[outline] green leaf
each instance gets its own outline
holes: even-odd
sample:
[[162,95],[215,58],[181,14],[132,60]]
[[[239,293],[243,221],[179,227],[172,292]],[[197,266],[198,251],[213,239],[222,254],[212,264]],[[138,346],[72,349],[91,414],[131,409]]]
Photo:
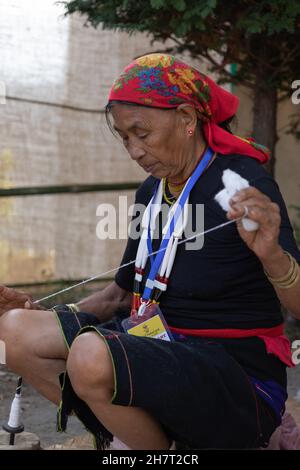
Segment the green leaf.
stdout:
[[151,3],[152,8],[157,9],[159,9],[165,6],[165,1],[163,0],[150,0],[150,5]]
[[[300,52],[296,49],[300,42],[300,0],[228,0],[224,1],[218,0],[73,0],[61,2],[65,5],[65,13],[71,15],[76,12],[84,16],[87,25],[117,31],[125,31],[130,34],[137,32],[147,32],[151,39],[160,40],[164,43],[170,38],[179,38],[178,44],[174,43],[172,53],[188,51],[194,57],[206,56],[209,50],[222,55],[224,50],[228,50],[228,61],[236,62],[239,66],[238,73],[235,77],[236,83],[256,83],[256,75],[260,74],[264,86],[270,86],[269,77],[275,75],[272,85],[285,93],[294,76],[300,77]],[[228,79],[218,67],[214,68],[220,77]],[[273,54],[277,57],[274,63]],[[275,67],[273,75],[271,67]]]
[[216,7],[217,1],[218,0],[208,0],[207,2],[207,6],[211,8],[212,9],[214,9]]
[[186,9],[186,5],[185,0],[173,0],[173,2],[172,2],[174,6],[177,11],[184,11]]
[[198,20],[195,24],[196,29],[199,31],[204,31],[206,30],[206,26],[204,21],[203,20],[203,19],[200,20],[199,18],[199,22]]
[[175,23],[174,21],[169,24],[173,25],[171,24],[173,23],[174,26],[173,27],[175,33],[177,37],[184,37],[190,29],[191,28],[191,24],[188,22],[182,22],[178,21]]
[[256,24],[252,23],[254,24],[249,25],[247,29],[248,32],[254,34],[259,33],[263,30],[262,29],[261,25],[257,23]]

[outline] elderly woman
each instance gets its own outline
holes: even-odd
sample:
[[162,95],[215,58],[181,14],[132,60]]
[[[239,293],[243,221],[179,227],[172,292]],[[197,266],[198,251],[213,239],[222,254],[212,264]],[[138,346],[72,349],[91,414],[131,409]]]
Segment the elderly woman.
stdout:
[[[55,306],[50,312],[34,308],[25,294],[2,287],[1,299],[0,338],[6,342],[8,366],[54,403],[59,404],[59,425],[65,429],[67,415],[74,411],[96,438],[98,448],[104,448],[115,435],[132,449],[168,449],[174,440],[189,448],[257,448],[265,445],[281,421],[286,399],[286,366],[292,365],[288,340],[283,336],[283,321],[280,304],[300,319],[299,254],[283,200],[277,185],[261,165],[269,159],[266,147],[233,135],[227,125],[239,106],[237,98],[191,67],[169,55],[151,54],[137,59],[126,68],[111,89],[107,111],[131,158],[150,174],[137,191],[135,202],[147,206],[138,237],[129,238],[122,262],[137,261],[119,270],[113,284],[76,304]],[[187,250],[184,243],[178,243],[183,228],[170,216],[168,229],[154,238],[152,205],[155,201],[157,221],[164,207],[183,212],[188,201],[192,207],[203,204],[205,231],[230,219],[234,222],[205,235],[202,249]],[[248,181],[249,185],[232,196],[227,214],[216,201],[215,196],[223,188],[222,175],[228,169]],[[154,315],[158,315],[161,335],[149,336],[133,330],[142,323],[146,332]],[[247,231],[241,221],[246,209],[248,219],[258,223],[255,231]]]

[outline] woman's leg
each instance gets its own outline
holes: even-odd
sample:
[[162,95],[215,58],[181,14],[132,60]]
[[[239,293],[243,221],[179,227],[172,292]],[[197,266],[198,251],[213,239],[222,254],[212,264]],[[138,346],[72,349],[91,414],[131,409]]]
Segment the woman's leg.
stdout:
[[6,356],[6,363],[11,370],[17,374],[22,375],[25,381],[30,384],[39,392],[52,402],[59,404],[61,397],[61,391],[58,378],[60,373],[64,371],[68,352],[54,312],[50,311],[16,309],[4,313],[0,318],[0,339],[5,342]]
[[[111,405],[111,399],[114,388],[113,367],[109,353],[103,340],[95,333],[85,333],[75,340],[72,346],[67,367],[75,392],[85,401],[94,413],[107,429],[131,448],[136,449],[165,449],[169,448],[169,442],[160,426],[153,417],[140,408]],[[17,309],[4,313],[0,319],[0,339],[6,343],[6,362],[9,368],[17,374],[22,375],[27,382],[48,399],[58,404],[61,398],[61,391],[58,379],[59,374],[65,370],[68,351],[64,342],[55,314],[51,311],[41,311]]]
[[110,354],[104,341],[96,332],[88,332],[82,334],[76,338],[72,345],[67,363],[67,369],[74,391],[82,400],[86,402],[95,415],[110,432],[132,449],[146,449],[151,450],[168,449],[171,444],[158,422],[148,413],[140,408],[128,406],[120,406],[111,404],[111,400],[114,392],[114,375],[113,366]]

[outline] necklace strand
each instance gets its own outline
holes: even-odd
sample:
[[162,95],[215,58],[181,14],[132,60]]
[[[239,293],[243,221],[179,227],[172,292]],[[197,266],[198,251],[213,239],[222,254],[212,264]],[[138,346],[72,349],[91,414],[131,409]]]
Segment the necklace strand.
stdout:
[[176,199],[177,198],[173,195],[172,194],[171,199],[167,194],[167,183],[166,178],[163,178],[163,197],[166,202],[170,205],[173,205]]

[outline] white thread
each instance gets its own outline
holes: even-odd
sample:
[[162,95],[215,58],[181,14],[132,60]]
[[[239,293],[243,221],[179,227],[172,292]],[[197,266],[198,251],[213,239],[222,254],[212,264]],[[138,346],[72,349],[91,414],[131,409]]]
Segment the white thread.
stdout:
[[[134,260],[129,262],[122,265],[100,274],[91,277],[72,286],[68,287],[49,295],[35,301],[32,303],[35,304],[47,300],[60,294],[64,293],[87,283],[105,276],[105,275],[110,274],[123,268],[136,263],[136,260]],[[201,232],[186,239],[179,241],[178,245],[194,239],[204,235],[212,231],[217,230],[225,226],[240,220],[243,220],[244,216],[239,218],[231,220],[207,230],[208,231]],[[263,178],[260,176],[249,181],[248,184],[253,183]],[[159,250],[154,252],[153,252],[146,257],[154,255],[161,251]],[[251,222],[255,223],[254,221]]]
[[20,426],[21,410],[21,394],[16,394],[12,403],[8,422],[8,426],[12,428],[17,428]]
[[[91,277],[72,286],[68,287],[56,292],[37,300],[32,303],[36,304],[49,299],[63,293],[71,290],[87,283],[105,276],[128,266],[135,264],[136,260],[133,260],[129,262],[117,267]],[[230,224],[242,219],[242,217],[235,219],[231,220],[218,225],[207,230],[199,233],[180,241],[178,241],[178,245],[194,239],[216,230],[220,229]],[[162,249],[153,252],[147,255],[149,256],[155,255],[161,251],[165,251]]]

